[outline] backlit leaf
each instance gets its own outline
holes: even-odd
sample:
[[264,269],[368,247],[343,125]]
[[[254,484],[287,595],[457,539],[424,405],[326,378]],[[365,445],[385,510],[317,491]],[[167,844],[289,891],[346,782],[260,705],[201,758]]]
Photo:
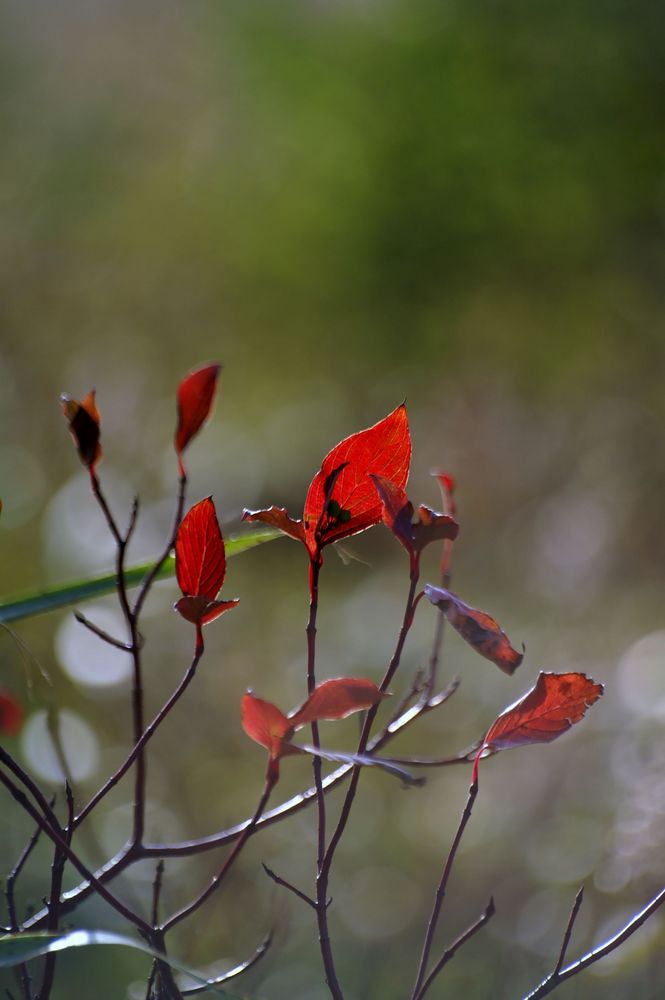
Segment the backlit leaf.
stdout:
[[454,496],[456,485],[454,477],[450,474],[433,468],[429,473],[438,480],[441,491],[444,509],[451,517],[456,518],[456,503]]
[[597,701],[603,693],[603,685],[595,682],[582,673],[568,673],[560,674],[541,672],[533,689],[499,716],[487,732],[482,747],[494,750],[501,750],[529,744],[551,742],[582,719],[587,709]]
[[217,596],[225,579],[226,565],[224,542],[212,498],[208,497],[192,507],[179,526],[175,545],[176,577],[184,596],[173,606],[183,617],[197,625],[207,624],[237,604],[237,600],[229,601],[216,601]]
[[289,740],[293,733],[293,723],[272,703],[259,698],[251,691],[247,691],[243,697],[241,704],[241,719],[243,728],[248,736],[268,750],[272,759],[279,759],[286,751],[285,741]]
[[0,735],[14,736],[19,732],[23,721],[23,710],[21,706],[14,696],[8,692],[0,690]]
[[481,655],[495,663],[504,672],[511,676],[523,660],[523,654],[514,649],[505,633],[491,616],[466,604],[453,593],[443,588],[427,584],[424,589],[427,596],[432,603],[443,610],[449,622],[464,639]]
[[193,371],[181,381],[177,391],[177,406],[178,420],[175,435],[175,448],[179,463],[180,473],[183,477],[185,472],[181,457],[184,450],[192,438],[199,430],[210,414],[219,376],[222,365],[215,363],[206,365]]
[[291,714],[290,722],[295,731],[314,721],[342,719],[352,713],[369,708],[386,697],[373,682],[365,679],[353,678],[338,678],[325,681],[318,685],[300,709]]
[[102,454],[100,442],[100,416],[95,403],[95,391],[93,388],[80,403],[70,398],[67,394],[63,393],[60,398],[64,414],[69,424],[69,430],[76,445],[79,456],[83,464],[93,471]]
[[[411,444],[405,404],[401,404],[393,412],[373,426],[349,436],[329,452],[309,487],[305,503],[303,517],[306,544],[311,555],[315,556],[322,546],[364,530],[378,522],[382,515],[382,505],[370,478],[370,474],[383,476],[403,489],[407,482],[411,455]],[[331,495],[325,495],[329,477],[339,470]]]

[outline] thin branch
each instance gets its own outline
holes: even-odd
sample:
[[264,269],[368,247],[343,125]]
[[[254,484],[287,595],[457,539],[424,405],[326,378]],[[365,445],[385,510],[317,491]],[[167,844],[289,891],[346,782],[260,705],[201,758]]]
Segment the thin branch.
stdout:
[[[35,847],[42,833],[41,827],[37,825],[14,866],[7,877],[6,881],[5,890],[9,919],[9,930],[13,933],[17,932],[19,928],[16,912],[15,899],[15,885],[19,875]],[[55,796],[53,796],[48,804],[52,809],[55,802]]]
[[178,493],[174,518],[169,538],[161,554],[143,580],[133,607],[133,614],[137,620],[140,616],[143,606],[155,580],[174,547],[178,529],[182,519],[185,501],[187,478],[184,474],[179,479]]
[[273,932],[271,931],[257,948],[251,957],[233,968],[226,973],[214,979],[209,980],[207,984],[190,988],[182,991],[182,996],[185,997],[196,995],[204,992],[211,986],[220,986],[243,973],[258,963],[268,951],[271,946],[273,938]]
[[470,817],[478,789],[478,784],[475,780],[470,786],[467,801],[460,822],[445,863],[440,881],[436,892],[433,906],[426,932],[422,952],[411,1000],[417,1000],[421,991],[427,970],[427,966],[432,945],[454,860],[465,829]]
[[418,996],[418,1000],[422,1000],[429,988],[445,966],[454,956],[456,952],[492,918],[496,912],[493,897],[490,897],[489,903],[481,916],[446,949],[425,980]]
[[218,889],[249,838],[254,833],[259,819],[268,800],[276,779],[272,773],[268,772],[266,776],[265,784],[255,812],[253,816],[219,870],[213,877],[206,888],[188,904],[179,910],[163,923],[159,929],[163,938],[167,932],[202,906],[213,893]]
[[[55,845],[51,878],[51,887],[48,905],[49,914],[47,928],[51,932],[57,931],[59,926],[60,900],[66,857],[59,845]],[[49,953],[45,959],[42,981],[38,994],[39,1000],[48,1000],[53,987],[57,957],[56,953]],[[61,832],[66,842],[70,847],[73,833],[74,800],[71,787],[68,781],[65,788],[67,807],[67,821]]]
[[105,642],[119,649],[130,653],[132,649],[131,643],[118,639],[112,636],[107,632],[88,619],[79,611],[75,609],[74,616],[77,621]]
[[122,764],[97,792],[92,797],[75,818],[75,826],[79,826],[86,817],[123,777],[143,750],[156,731],[184,693],[194,677],[199,662],[204,651],[202,636],[197,633],[197,642],[191,663],[178,686],[147,727]]
[[308,895],[280,876],[270,869],[265,863],[261,862],[263,868],[266,874],[277,884],[287,889],[310,906],[316,911],[317,907],[317,902]]
[[538,987],[527,995],[523,1000],[538,1000],[554,991],[562,982],[578,974],[616,949],[636,932],[665,902],[665,887],[616,934],[591,951],[587,953],[575,962],[558,971],[554,970]]
[[565,961],[565,957],[572,933],[574,925],[583,901],[584,891],[583,884],[578,891],[575,898],[563,937],[559,956],[555,967],[553,971],[553,976],[558,976]]

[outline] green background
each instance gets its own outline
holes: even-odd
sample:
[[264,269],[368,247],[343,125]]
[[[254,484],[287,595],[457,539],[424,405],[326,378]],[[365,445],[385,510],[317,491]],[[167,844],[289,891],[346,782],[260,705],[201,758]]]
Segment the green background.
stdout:
[[[3,2],[0,7],[0,401],[1,591],[7,595],[110,567],[113,557],[59,412],[58,395],[97,389],[106,452],[100,475],[119,512],[138,491],[143,505],[134,557],[156,553],[170,521],[176,471],[172,448],[175,386],[186,371],[207,359],[225,362],[215,418],[189,451],[190,499],[213,493],[227,532],[237,529],[241,508],[279,503],[298,516],[308,484],[325,453],[342,437],[381,418],[406,396],[414,445],[410,492],[414,502],[438,503],[429,467],[444,467],[456,475],[461,530],[454,557],[454,587],[465,600],[492,613],[528,655],[512,680],[448,635],[442,675],[464,678],[455,700],[395,745],[405,752],[446,755],[468,745],[545,670],[584,670],[606,684],[605,697],[561,743],[503,754],[482,767],[480,796],[452,879],[441,928],[441,949],[495,896],[497,917],[449,966],[431,997],[512,1000],[526,994],[553,964],[574,892],[583,880],[587,893],[570,954],[574,957],[616,928],[662,887],[665,693],[662,595],[665,536],[663,225],[663,7],[643,1],[341,2]],[[247,684],[288,710],[303,698],[307,584],[304,552],[285,539],[232,560],[224,590],[242,604],[207,631],[208,651],[195,686],[150,749],[151,839],[209,834],[251,813],[260,791],[264,758],[240,731],[238,705]],[[405,792],[381,774],[368,774],[333,876],[332,932],[347,1000],[390,1000],[408,996],[434,886],[465,800],[467,772],[432,772],[425,789]],[[315,856],[314,814],[306,812],[252,841],[222,893],[173,937],[172,950],[193,965],[245,958],[270,926],[278,928],[273,952],[243,982],[257,1000],[317,1000],[325,997],[312,912],[266,882],[259,859],[311,891]],[[381,527],[344,546],[363,561],[325,560],[319,638],[319,676],[381,676],[394,643],[408,584],[404,554]],[[15,631],[52,678],[57,700],[93,728],[99,763],[75,791],[82,800],[122,758],[128,739],[128,688],[76,685],[62,669],[54,647],[65,613],[19,624]],[[558,991],[563,999],[661,995],[665,974],[661,920],[657,915],[619,954]],[[147,704],[151,715],[177,682],[190,658],[191,630],[170,613],[174,584],[157,591],[145,622]],[[78,951],[60,958],[56,1000],[116,1000],[147,972],[145,957]],[[0,682],[36,713],[53,697],[31,661],[6,632],[0,638]],[[92,865],[124,842],[129,786],[122,785],[79,848]],[[428,657],[435,615],[422,605],[394,690],[397,698]],[[167,865],[166,909],[189,899],[219,859]],[[5,799],[0,806],[1,867],[9,870],[31,829]],[[20,906],[40,905],[51,855],[43,844],[19,889]],[[101,901],[80,909],[75,924],[124,929]],[[152,869],[115,883],[122,898],[149,900]],[[296,759],[283,766],[284,794],[309,784],[310,766]],[[358,720],[325,727],[329,747],[352,748]],[[430,553],[425,578],[437,580],[437,553]],[[26,738],[8,744],[26,761]]]

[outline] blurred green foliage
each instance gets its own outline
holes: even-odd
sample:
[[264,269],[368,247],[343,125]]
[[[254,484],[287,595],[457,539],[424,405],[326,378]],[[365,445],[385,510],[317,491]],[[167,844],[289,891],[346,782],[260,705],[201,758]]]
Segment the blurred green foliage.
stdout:
[[[434,502],[426,469],[442,463],[458,476],[462,530],[453,574],[462,596],[492,613],[529,652],[513,683],[493,674],[450,640],[449,672],[465,673],[454,711],[404,740],[404,752],[453,752],[469,742],[544,669],[586,669],[608,684],[606,697],[578,734],[558,746],[504,755],[489,765],[452,890],[443,936],[451,938],[496,895],[496,921],[457,957],[434,997],[511,998],[524,994],[551,965],[578,881],[589,885],[576,945],[586,947],[609,921],[642,906],[662,880],[662,801],[658,794],[665,697],[657,667],[634,676],[650,682],[649,697],[630,702],[630,644],[662,627],[665,375],[663,320],[664,8],[654,3],[403,0],[148,3],[4,2],[0,3],[0,378],[3,595],[112,565],[101,526],[83,513],[91,505],[56,404],[60,390],[79,398],[97,385],[106,458],[100,472],[119,505],[139,490],[146,522],[166,531],[175,474],[171,448],[176,383],[196,363],[219,358],[225,365],[217,417],[191,452],[191,500],[213,492],[230,523],[244,504],[287,503],[297,515],[308,481],[325,451],[345,434],[377,420],[407,395],[414,436],[413,500]],[[232,561],[228,586],[242,603],[209,639],[209,665],[170,733],[158,736],[150,758],[155,836],[194,836],[235,821],[254,807],[263,763],[240,734],[236,709],[247,682],[282,704],[302,697],[306,584],[302,554],[281,541]],[[402,795],[372,777],[339,862],[333,931],[350,1000],[397,999],[410,983],[434,880],[463,803],[467,774],[433,775],[423,795]],[[271,922],[279,925],[278,947],[246,987],[265,1000],[325,997],[311,919],[261,881],[259,858],[306,886],[314,867],[313,818],[306,814],[250,844],[243,864],[202,925],[177,940],[178,954],[196,964],[248,954]],[[373,567],[327,560],[320,635],[320,675],[351,671],[380,677],[406,590],[402,555],[378,529],[354,547]],[[96,694],[71,682],[54,660],[53,639],[62,619],[47,618],[19,633],[53,678],[52,694],[4,633],[0,647],[0,679],[37,711],[52,697],[89,720],[103,749],[97,781],[120,759],[126,744],[126,691]],[[560,989],[562,999],[661,995],[663,974],[658,938],[645,932],[607,980],[591,974]],[[169,615],[167,589],[146,624],[150,705],[158,706],[185,669],[191,639]],[[118,1000],[129,972],[68,955],[57,1000],[87,998]],[[386,885],[402,903],[404,925],[375,935],[372,901]],[[176,905],[213,865],[211,860],[170,870],[169,905]],[[11,864],[30,829],[1,806],[2,867]],[[125,819],[121,795],[94,832],[104,848],[121,846]],[[433,619],[423,616],[404,666],[405,680],[426,660]],[[91,926],[112,926],[109,910],[93,902],[78,917]],[[36,865],[21,900],[35,905],[46,890]],[[295,761],[284,791],[307,785],[310,770]],[[119,882],[122,892],[148,894],[152,871],[142,883]],[[158,549],[156,529],[143,538],[139,559]]]

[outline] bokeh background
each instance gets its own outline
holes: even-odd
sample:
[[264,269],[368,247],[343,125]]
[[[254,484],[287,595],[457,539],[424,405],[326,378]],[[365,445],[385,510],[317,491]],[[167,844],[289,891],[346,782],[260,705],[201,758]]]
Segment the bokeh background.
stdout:
[[[463,677],[455,699],[395,745],[402,753],[451,754],[481,735],[500,710],[530,688],[540,670],[584,670],[606,684],[606,695],[578,728],[555,744],[502,754],[483,766],[481,792],[449,887],[439,949],[496,897],[497,917],[449,966],[431,997],[512,1000],[526,994],[552,966],[576,888],[587,886],[570,958],[614,931],[662,886],[665,803],[665,537],[663,221],[665,215],[663,7],[650,2],[401,0],[267,3],[3,0],[0,10],[0,397],[1,593],[9,595],[111,567],[113,552],[58,409],[61,390],[79,399],[94,385],[103,419],[104,485],[121,516],[137,491],[143,508],[132,559],[158,552],[172,512],[176,470],[172,447],[175,387],[185,371],[208,359],[226,364],[214,419],[190,450],[191,500],[213,493],[228,533],[237,530],[241,508],[275,502],[299,512],[309,480],[329,447],[408,399],[414,447],[410,492],[415,502],[437,503],[431,465],[455,473],[462,530],[454,555],[454,587],[466,600],[493,613],[528,655],[512,680],[447,635],[442,677]],[[301,548],[284,539],[231,561],[225,591],[242,599],[238,609],[208,630],[208,651],[197,682],[149,750],[150,839],[164,840],[209,834],[251,813],[261,788],[264,756],[240,731],[238,705],[247,684],[289,709],[304,693],[306,565]],[[466,795],[469,773],[459,768],[430,773],[425,789],[405,792],[382,774],[368,774],[333,876],[332,934],[348,1000],[398,1000],[409,993],[432,894]],[[28,725],[10,747],[48,789],[60,787],[43,720],[48,704],[58,702],[78,798],[87,797],[126,753],[129,729],[127,663],[78,629],[65,611],[26,622],[0,635],[0,683],[26,704]],[[242,985],[257,1000],[324,1000],[313,914],[264,878],[260,859],[307,890],[312,885],[316,832],[311,810],[253,839],[220,896],[173,936],[172,951],[200,968],[239,961],[275,926],[274,950]],[[408,585],[405,555],[381,527],[344,545],[357,560],[326,559],[319,635],[319,675],[381,676],[395,640]],[[563,998],[660,997],[665,983],[662,917],[656,916],[619,952],[558,991]],[[148,961],[127,951],[84,951],[61,956],[56,1000],[144,996]],[[154,593],[145,621],[147,708],[153,714],[190,661],[191,629],[169,611],[176,587],[166,582]],[[124,783],[97,816],[79,849],[93,866],[125,841],[130,787]],[[167,864],[166,909],[182,904],[220,861],[211,856]],[[398,697],[428,656],[436,616],[422,605],[394,688]],[[31,829],[5,796],[0,805],[1,868],[9,870]],[[51,852],[42,844],[19,889],[20,908],[40,905]],[[125,929],[103,902],[91,902],[71,917],[74,926]],[[114,885],[126,899],[148,901],[153,869],[140,867]],[[283,766],[283,794],[308,786],[310,765],[297,760]],[[328,746],[352,748],[358,723],[350,720],[325,729]],[[87,610],[109,628],[118,621],[117,605],[105,598]],[[430,554],[425,578],[436,579],[437,555]]]

